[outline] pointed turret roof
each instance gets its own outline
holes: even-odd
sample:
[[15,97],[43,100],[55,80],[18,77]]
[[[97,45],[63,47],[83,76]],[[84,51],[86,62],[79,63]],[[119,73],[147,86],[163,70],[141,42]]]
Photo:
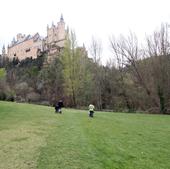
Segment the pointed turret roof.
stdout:
[[60,21],[60,22],[64,22],[63,14],[61,14]]

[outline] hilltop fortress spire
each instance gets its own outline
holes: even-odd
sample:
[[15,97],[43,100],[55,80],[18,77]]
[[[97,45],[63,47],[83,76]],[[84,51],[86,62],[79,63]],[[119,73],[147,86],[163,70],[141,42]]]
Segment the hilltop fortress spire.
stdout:
[[63,14],[61,14],[60,21],[60,22],[64,22]]

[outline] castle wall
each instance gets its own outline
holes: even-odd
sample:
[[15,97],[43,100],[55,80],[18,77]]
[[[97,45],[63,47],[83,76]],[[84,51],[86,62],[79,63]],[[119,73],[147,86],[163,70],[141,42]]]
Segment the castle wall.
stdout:
[[40,48],[41,51],[42,47],[43,49],[42,44],[43,46],[42,41],[40,41],[34,42],[34,39],[32,38],[28,40],[27,40],[13,46],[8,48],[8,56],[10,59],[14,59],[12,58],[16,57],[20,60],[22,60],[28,57],[37,58],[37,53]]

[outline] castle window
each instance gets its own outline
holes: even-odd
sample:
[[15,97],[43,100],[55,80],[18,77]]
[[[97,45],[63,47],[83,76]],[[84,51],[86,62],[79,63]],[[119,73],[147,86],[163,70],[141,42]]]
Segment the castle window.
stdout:
[[30,48],[29,48],[24,51],[26,52],[30,52]]
[[16,53],[14,53],[14,56],[16,56]]

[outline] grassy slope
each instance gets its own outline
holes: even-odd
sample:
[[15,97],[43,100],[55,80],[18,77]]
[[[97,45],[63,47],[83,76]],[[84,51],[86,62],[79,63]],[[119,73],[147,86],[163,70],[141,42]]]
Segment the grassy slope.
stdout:
[[26,104],[21,104],[4,102],[0,102],[0,169],[25,169],[36,168],[38,158],[40,153],[40,147],[46,146],[46,137],[48,136],[48,132],[55,126],[55,120],[52,111],[49,107],[30,105]]
[[59,168],[64,169],[123,169],[166,169],[170,168],[170,116],[148,115],[141,115],[97,112],[94,119],[88,119],[86,111],[72,110],[64,110],[64,114],[54,114],[54,110],[49,107],[38,106],[32,105],[0,102],[0,169],[16,169],[20,168],[25,169],[29,168],[50,169],[55,169]]

